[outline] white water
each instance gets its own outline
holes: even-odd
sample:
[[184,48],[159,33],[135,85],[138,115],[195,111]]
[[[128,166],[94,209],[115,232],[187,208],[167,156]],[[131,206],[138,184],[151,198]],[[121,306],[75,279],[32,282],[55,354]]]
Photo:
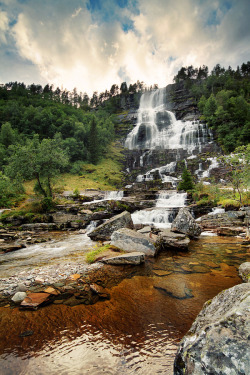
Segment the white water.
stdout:
[[169,175],[169,173],[171,173],[175,172],[176,166],[176,162],[172,162],[164,166],[150,170],[146,174],[142,175],[138,175],[136,179],[136,182],[152,181],[154,179],[154,175],[158,172],[159,176],[163,183],[166,182],[171,182],[173,186],[176,186],[178,179]]
[[122,191],[106,191],[105,194],[104,200],[121,200],[123,198],[124,194],[124,192]]
[[138,112],[138,118],[136,127],[129,133],[125,142],[125,146],[129,149],[154,149],[158,148],[165,149],[183,149],[188,151],[188,153],[192,153],[196,148],[200,149],[200,146],[209,142],[211,137],[211,133],[208,129],[207,126],[198,122],[176,120],[174,113],[166,110],[165,89],[158,89],[158,90],[144,93],[141,97],[140,102],[140,106]]
[[219,164],[216,157],[212,157],[214,158],[207,158],[211,163],[206,171],[203,171],[203,172],[200,177],[201,179],[206,178],[208,178],[210,175],[211,170],[218,167],[219,165]]
[[158,197],[156,201],[156,208],[137,211],[131,215],[134,224],[151,225],[160,228],[169,228],[176,215],[179,207],[185,207],[185,202],[187,197],[187,193],[178,193],[174,191],[170,191],[168,192],[161,192]]

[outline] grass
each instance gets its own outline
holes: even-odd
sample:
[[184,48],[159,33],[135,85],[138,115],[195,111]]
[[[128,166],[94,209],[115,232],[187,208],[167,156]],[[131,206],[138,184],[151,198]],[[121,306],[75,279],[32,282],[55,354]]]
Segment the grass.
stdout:
[[86,262],[90,264],[94,263],[96,261],[100,258],[100,254],[102,258],[105,257],[115,256],[119,254],[123,254],[124,252],[114,246],[107,244],[108,245],[98,246],[100,245],[95,245],[93,249],[89,251],[86,255]]
[[[109,147],[107,152],[104,158],[96,165],[84,163],[82,168],[81,175],[73,175],[69,173],[62,174],[58,177],[54,187],[57,192],[69,191],[79,190],[77,191],[88,189],[114,190],[120,187],[122,183],[123,174],[122,173],[122,167],[121,162],[123,158],[122,152],[122,147],[118,143],[114,143]],[[34,180],[23,183],[27,194],[33,194],[33,189],[35,182]]]

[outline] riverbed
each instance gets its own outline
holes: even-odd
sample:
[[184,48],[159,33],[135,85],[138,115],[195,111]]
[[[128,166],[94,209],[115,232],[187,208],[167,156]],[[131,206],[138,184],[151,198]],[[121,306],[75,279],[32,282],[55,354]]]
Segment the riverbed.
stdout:
[[[145,266],[136,267],[128,278],[109,289],[110,300],[87,306],[83,305],[72,307],[61,305],[51,305],[35,311],[21,311],[17,308],[0,308],[0,352],[1,370],[4,375],[20,374],[25,375],[98,374],[124,375],[131,374],[172,374],[174,357],[178,344],[191,325],[205,301],[212,298],[222,290],[240,283],[237,271],[240,264],[249,260],[249,248],[243,245],[241,239],[225,237],[203,237],[196,241],[192,241],[189,252],[177,253],[163,252],[154,259],[150,259]],[[30,331],[30,336],[20,337],[21,334]]]

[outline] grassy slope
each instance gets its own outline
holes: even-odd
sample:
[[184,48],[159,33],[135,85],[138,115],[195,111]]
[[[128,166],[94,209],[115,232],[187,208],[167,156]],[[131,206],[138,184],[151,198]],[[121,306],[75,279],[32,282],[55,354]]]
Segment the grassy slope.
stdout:
[[[122,166],[121,162],[123,158],[121,145],[116,142],[109,147],[105,156],[102,160],[98,165],[84,164],[81,175],[73,175],[68,173],[59,175],[55,184],[55,188],[61,191],[74,191],[75,189],[82,190],[89,189],[114,190],[120,187],[122,182],[123,175],[121,171],[122,170]],[[33,194],[34,180],[23,183],[27,194]]]

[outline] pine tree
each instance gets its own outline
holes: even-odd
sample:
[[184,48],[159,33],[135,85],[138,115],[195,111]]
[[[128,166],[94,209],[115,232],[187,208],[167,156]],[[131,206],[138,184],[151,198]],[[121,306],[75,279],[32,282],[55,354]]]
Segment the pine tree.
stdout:
[[182,179],[180,183],[178,185],[178,190],[185,190],[183,191],[192,190],[194,187],[194,185],[190,171],[185,167],[182,174]]

